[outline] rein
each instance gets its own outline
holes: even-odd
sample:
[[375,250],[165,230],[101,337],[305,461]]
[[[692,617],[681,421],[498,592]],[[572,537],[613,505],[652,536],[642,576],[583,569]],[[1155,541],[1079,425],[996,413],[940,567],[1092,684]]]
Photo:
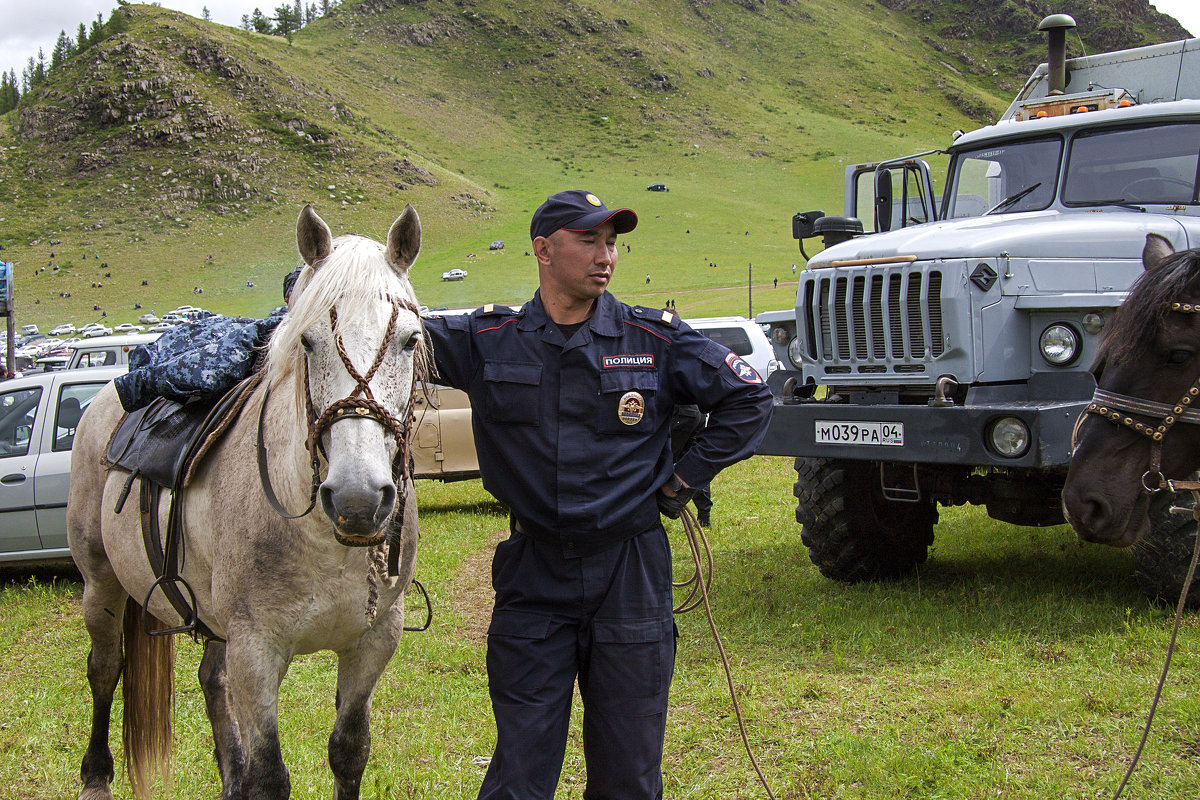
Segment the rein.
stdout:
[[[263,434],[265,413],[270,391],[265,391],[259,415],[256,452],[260,479],[268,504],[284,519],[296,519],[307,515],[315,507],[320,481],[320,458],[325,452],[320,438],[335,423],[344,419],[369,418],[381,424],[396,440],[397,448],[392,467],[393,481],[405,491],[407,487],[410,433],[415,417],[414,396],[418,379],[417,370],[414,370],[403,424],[372,396],[369,382],[385,358],[394,337],[399,312],[401,307],[419,316],[419,310],[407,299],[397,298],[392,300],[392,310],[387,329],[373,362],[365,375],[358,372],[345,350],[341,337],[335,333],[335,345],[340,358],[356,384],[348,396],[333,403],[318,417],[312,401],[307,360],[304,365],[305,401],[308,433],[306,440],[312,471],[309,503],[305,510],[297,514],[289,514],[275,494],[270,480]],[[336,308],[329,311],[331,330],[336,332],[337,320]],[[401,497],[402,505],[407,495]]]

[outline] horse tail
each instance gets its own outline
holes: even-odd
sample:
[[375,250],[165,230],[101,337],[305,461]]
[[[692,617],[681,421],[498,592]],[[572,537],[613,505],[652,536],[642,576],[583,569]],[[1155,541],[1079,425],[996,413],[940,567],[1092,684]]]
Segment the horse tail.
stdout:
[[[172,715],[174,696],[174,673],[175,647],[174,636],[150,636],[142,629],[142,606],[131,597],[127,600],[123,624],[124,656],[122,690],[124,708],[123,735],[126,769],[134,795],[139,800],[153,796],[153,773],[157,772],[164,790],[169,787],[172,740]],[[152,616],[148,619],[155,630],[167,626]]]

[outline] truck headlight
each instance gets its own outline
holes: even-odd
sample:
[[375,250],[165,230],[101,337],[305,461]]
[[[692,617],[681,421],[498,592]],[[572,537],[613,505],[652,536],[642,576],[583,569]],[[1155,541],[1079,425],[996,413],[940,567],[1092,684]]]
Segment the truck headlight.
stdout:
[[1001,417],[992,422],[988,430],[988,441],[991,448],[994,452],[1002,456],[1012,458],[1018,458],[1024,455],[1029,449],[1031,438],[1029,429],[1023,421],[1015,417]]
[[791,338],[787,351],[789,359],[798,370],[803,367],[802,348],[799,337]]
[[1056,323],[1047,327],[1042,333],[1039,339],[1039,348],[1043,358],[1050,364],[1056,366],[1064,366],[1073,362],[1079,354],[1079,336],[1070,325],[1063,323]]

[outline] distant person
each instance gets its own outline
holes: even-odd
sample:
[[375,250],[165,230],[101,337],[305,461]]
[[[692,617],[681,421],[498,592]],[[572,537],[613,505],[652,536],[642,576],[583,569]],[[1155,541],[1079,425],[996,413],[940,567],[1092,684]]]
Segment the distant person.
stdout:
[[774,278],[774,288],[777,288],[778,286],[778,277]]
[[651,282],[651,277],[649,273],[647,273],[645,278],[645,282],[647,285]]

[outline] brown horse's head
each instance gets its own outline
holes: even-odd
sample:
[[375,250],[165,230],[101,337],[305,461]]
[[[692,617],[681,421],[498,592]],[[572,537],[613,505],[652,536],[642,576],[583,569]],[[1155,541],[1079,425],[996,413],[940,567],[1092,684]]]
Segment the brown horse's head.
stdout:
[[[1093,411],[1082,420],[1063,493],[1064,514],[1081,539],[1116,546],[1130,546],[1147,531],[1150,500],[1162,477],[1179,480],[1187,477],[1200,466],[1200,426],[1170,412],[1196,387],[1200,372],[1200,315],[1188,306],[1200,306],[1200,249],[1174,253],[1167,240],[1151,233],[1142,254],[1146,272],[1134,283],[1126,300],[1113,316],[1102,346],[1097,377],[1099,391],[1095,405],[1120,412],[1117,422]],[[1164,413],[1135,413],[1133,399],[1166,405]],[[1200,395],[1184,404],[1200,412]],[[1152,434],[1166,422],[1166,429],[1157,443]],[[1158,468],[1153,467],[1156,446],[1162,448]],[[1116,394],[1124,399],[1104,401]]]

